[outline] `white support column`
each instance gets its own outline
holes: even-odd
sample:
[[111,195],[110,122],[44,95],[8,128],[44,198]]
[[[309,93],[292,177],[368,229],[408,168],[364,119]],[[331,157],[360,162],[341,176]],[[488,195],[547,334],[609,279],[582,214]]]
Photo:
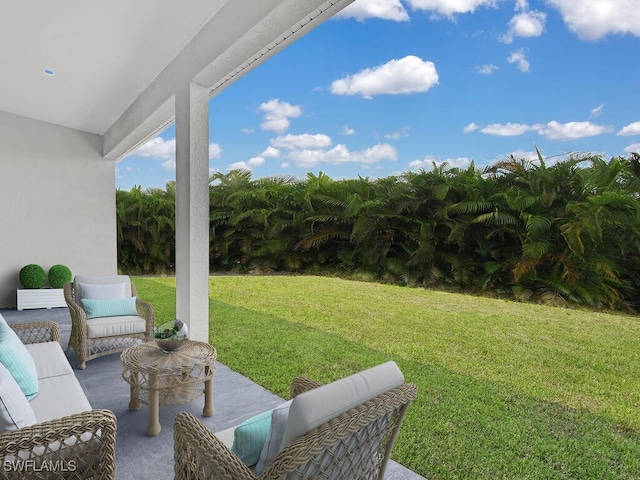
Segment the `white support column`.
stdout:
[[176,125],[176,308],[176,316],[187,323],[191,339],[208,342],[209,322],[209,292],[208,288],[209,268],[209,97],[207,89],[191,82],[176,93],[175,119]]

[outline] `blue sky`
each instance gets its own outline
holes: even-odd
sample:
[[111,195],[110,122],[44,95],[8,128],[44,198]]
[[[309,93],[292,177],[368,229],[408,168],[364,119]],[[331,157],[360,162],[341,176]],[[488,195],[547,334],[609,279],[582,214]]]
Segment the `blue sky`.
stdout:
[[[210,173],[238,168],[251,170],[254,178],[286,174],[302,178],[309,172],[324,172],[334,178],[383,177],[447,162],[449,166],[488,165],[511,154],[531,158],[537,147],[545,157],[560,158],[568,153],[592,152],[608,157],[640,151],[640,0],[359,0],[214,97],[210,104]],[[132,186],[164,187],[167,181],[175,180],[175,127],[170,128],[116,164],[116,187],[129,190]]]

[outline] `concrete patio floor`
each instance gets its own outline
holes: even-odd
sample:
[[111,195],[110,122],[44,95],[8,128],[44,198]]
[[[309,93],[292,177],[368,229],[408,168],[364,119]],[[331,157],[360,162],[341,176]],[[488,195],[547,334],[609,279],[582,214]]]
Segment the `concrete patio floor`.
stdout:
[[[214,379],[214,398],[215,414],[208,418],[202,416],[203,397],[182,405],[171,407],[160,407],[160,420],[162,431],[152,438],[145,433],[147,424],[147,408],[145,404],[137,411],[129,411],[129,386],[121,377],[122,370],[119,354],[112,354],[89,361],[85,370],[79,370],[74,351],[69,351],[67,355],[92,407],[110,409],[117,416],[116,463],[118,480],[140,480],[147,479],[162,480],[174,478],[173,469],[173,421],[178,412],[187,411],[192,413],[214,432],[233,426],[250,417],[279,405],[283,399],[217,361]],[[52,320],[60,324],[62,337],[62,347],[66,350],[71,328],[71,321],[67,308],[16,311],[15,309],[0,309],[0,313],[7,322],[20,322]],[[388,465],[385,480],[415,480],[424,478],[392,461]]]

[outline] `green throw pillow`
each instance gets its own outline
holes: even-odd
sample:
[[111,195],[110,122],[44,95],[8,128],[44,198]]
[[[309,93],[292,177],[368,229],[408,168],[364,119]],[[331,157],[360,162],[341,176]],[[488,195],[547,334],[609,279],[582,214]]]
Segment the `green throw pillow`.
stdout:
[[138,315],[136,307],[136,297],[128,297],[130,298],[114,299],[91,299],[85,298],[81,300],[85,312],[88,319],[103,317]]
[[33,359],[20,339],[12,328],[8,326],[4,319],[0,314],[0,361],[11,374],[22,391],[29,401],[38,394],[38,379],[36,367]]
[[272,410],[268,411],[248,419],[236,427],[234,434],[234,440],[231,451],[249,468],[257,463],[269,432],[271,424]]

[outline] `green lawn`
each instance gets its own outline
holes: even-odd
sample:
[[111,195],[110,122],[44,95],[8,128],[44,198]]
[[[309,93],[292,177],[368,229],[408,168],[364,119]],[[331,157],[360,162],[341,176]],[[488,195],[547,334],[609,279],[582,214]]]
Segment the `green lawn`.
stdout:
[[[640,318],[547,307],[470,296],[322,277],[292,276],[218,276],[210,278],[210,341],[218,349],[218,360],[285,398],[290,379],[303,374],[325,383],[393,358],[398,363],[408,381],[418,385],[419,395],[409,410],[391,457],[429,479],[640,479]],[[175,316],[175,278],[136,277],[140,297],[155,304],[159,323]]]

